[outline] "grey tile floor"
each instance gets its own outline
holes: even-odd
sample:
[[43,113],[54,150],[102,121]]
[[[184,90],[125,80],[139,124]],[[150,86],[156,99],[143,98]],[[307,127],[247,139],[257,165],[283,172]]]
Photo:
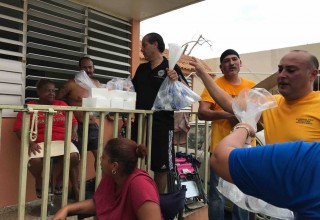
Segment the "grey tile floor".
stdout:
[[[34,200],[36,201],[29,202],[26,204],[25,215],[25,220],[41,220],[41,200]],[[0,209],[0,220],[17,220],[18,218],[18,210],[17,206],[9,206],[11,207],[6,207],[2,209]],[[45,219],[50,220],[53,216],[56,212],[61,206],[61,198],[57,197],[48,205],[48,217]],[[77,217],[73,216],[74,217],[68,217],[67,220],[77,220]],[[90,219],[94,219],[92,218],[87,218]]]

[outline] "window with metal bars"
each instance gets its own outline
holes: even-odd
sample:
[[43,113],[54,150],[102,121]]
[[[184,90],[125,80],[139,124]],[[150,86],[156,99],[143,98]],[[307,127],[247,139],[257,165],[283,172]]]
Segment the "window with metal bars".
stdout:
[[[25,70],[23,61],[23,53],[25,46],[23,42],[23,15],[24,17],[23,8],[23,1],[1,0],[0,5],[0,104],[17,105],[21,104],[23,102],[24,92],[24,76]],[[4,110],[3,116],[14,116],[15,114],[12,110]]]
[[[16,61],[22,68],[20,75],[22,80],[18,84],[21,90],[15,95],[20,97],[20,104],[36,98],[35,85],[37,80],[41,78],[49,78],[56,83],[56,87],[60,87],[69,79],[73,78],[77,71],[79,58],[83,56],[90,56],[94,63],[95,67],[95,78],[104,83],[115,77],[125,78],[130,75],[131,29],[131,23],[109,15],[69,1],[63,0],[30,0],[26,1],[26,16],[24,13],[24,1],[20,0],[2,0],[0,4],[0,56],[1,62],[0,67],[0,71],[4,71],[2,67],[7,62],[12,62]],[[10,79],[11,72],[6,70],[6,84],[14,83],[16,81]],[[0,86],[3,77],[0,76]],[[0,88],[0,97],[3,93]],[[12,73],[13,78],[17,76]]]

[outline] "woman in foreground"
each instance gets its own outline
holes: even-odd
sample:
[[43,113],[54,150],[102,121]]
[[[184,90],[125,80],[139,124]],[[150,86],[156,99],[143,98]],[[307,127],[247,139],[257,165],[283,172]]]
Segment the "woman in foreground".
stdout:
[[131,220],[140,219],[138,220],[151,219],[158,220],[162,219],[160,208],[159,197],[154,180],[144,171],[137,168],[137,164],[138,158],[144,158],[146,155],[146,147],[142,145],[137,145],[134,141],[123,138],[115,138],[108,141],[104,149],[101,159],[101,166],[103,177],[98,187],[93,199],[82,201],[68,205],[59,210],[53,218],[55,220],[65,219],[70,214],[89,214],[96,215],[97,219],[124,219]]

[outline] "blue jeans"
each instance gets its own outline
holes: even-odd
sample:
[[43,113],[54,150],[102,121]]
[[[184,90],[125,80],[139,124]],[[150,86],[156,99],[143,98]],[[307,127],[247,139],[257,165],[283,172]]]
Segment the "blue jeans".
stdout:
[[235,205],[233,205],[232,214],[232,220],[249,220],[249,212],[246,210],[242,209],[239,207]]
[[218,191],[216,187],[217,187],[219,179],[219,178],[211,168],[210,171],[210,183],[208,201],[208,212],[209,220],[224,220],[224,204],[225,204],[223,195]]

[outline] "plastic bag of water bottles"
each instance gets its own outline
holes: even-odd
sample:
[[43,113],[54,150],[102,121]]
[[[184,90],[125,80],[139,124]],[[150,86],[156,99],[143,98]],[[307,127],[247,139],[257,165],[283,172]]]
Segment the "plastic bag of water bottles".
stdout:
[[134,92],[134,87],[132,82],[130,78],[131,77],[129,77],[125,79],[119,78],[115,78],[107,82],[108,83],[104,86],[109,90],[120,90]]
[[226,181],[221,178],[219,178],[219,182],[217,187],[218,191],[235,204],[241,208],[249,211],[255,213],[259,213],[272,217],[280,219],[286,219],[290,220],[295,218],[293,212],[287,209],[277,207],[270,204],[262,200],[255,197],[251,196],[245,194],[241,191],[233,184]]
[[172,81],[167,76],[161,85],[156,98],[153,105],[152,110],[158,111],[162,110],[166,111],[170,111],[179,110],[191,105],[192,103],[197,102],[200,100],[200,96],[194,92],[187,86],[181,82],[176,80]]
[[[200,100],[200,96],[191,90],[188,86],[177,80],[173,81],[166,77],[161,86],[159,90],[156,98],[153,105],[152,110],[158,111],[162,110],[169,111],[179,110],[191,105],[191,104]],[[169,69],[174,69],[175,65],[179,59],[183,51],[183,49],[178,45],[173,43],[169,43],[169,55],[168,59]]]

